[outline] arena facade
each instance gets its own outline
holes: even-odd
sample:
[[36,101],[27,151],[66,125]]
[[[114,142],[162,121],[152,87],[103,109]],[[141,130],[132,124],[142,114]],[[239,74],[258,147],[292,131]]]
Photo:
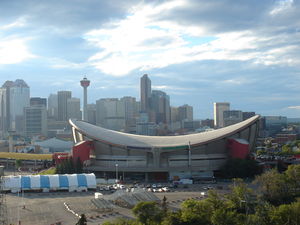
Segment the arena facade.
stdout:
[[207,132],[176,136],[150,136],[136,135],[114,131],[93,125],[83,121],[73,119],[69,121],[72,127],[73,138],[75,144],[73,148],[73,158],[78,157],[86,163],[89,172],[95,172],[98,177],[110,178],[127,179],[164,180],[169,180],[181,178],[194,178],[209,177],[219,170],[229,157],[234,157],[243,158],[254,149],[259,127],[259,116],[257,115],[242,122],[223,128]]

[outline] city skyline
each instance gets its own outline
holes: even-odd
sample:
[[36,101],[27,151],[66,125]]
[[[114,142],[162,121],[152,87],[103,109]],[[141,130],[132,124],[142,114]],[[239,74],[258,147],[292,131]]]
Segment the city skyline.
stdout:
[[[279,115],[299,118],[300,100],[298,88],[299,76],[299,15],[299,3],[291,0],[238,2],[234,1],[165,1],[111,1],[107,2],[91,1],[76,1],[76,5],[66,1],[36,2],[30,0],[23,4],[15,4],[19,1],[0,1],[0,83],[10,80],[24,79],[31,88],[31,97],[46,97],[60,90],[72,91],[73,96],[82,99],[82,89],[78,83],[85,74],[92,82],[89,88],[88,103],[93,103],[100,98],[131,96],[139,98],[139,79],[146,72],[152,80],[152,89],[166,92],[170,97],[172,107],[187,104],[193,106],[195,119],[213,118],[213,102],[230,102],[232,108],[247,111],[254,111],[262,115]],[[49,11],[56,12],[49,15]]]

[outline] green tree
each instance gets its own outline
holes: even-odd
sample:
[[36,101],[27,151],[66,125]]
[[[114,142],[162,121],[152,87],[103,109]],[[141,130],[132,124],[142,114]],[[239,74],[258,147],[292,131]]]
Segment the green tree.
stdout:
[[290,201],[292,197],[291,194],[290,187],[284,174],[282,174],[278,173],[275,169],[268,171],[257,177],[256,178],[254,183],[258,184],[258,188],[259,192],[263,194],[263,198],[271,203],[276,205],[288,202]]
[[132,210],[133,214],[137,217],[138,221],[145,225],[156,224],[160,224],[161,220],[162,222],[163,214],[162,210],[156,202],[139,202]]
[[17,169],[21,167],[22,165],[22,160],[21,159],[17,159],[15,162],[15,164]]
[[231,187],[231,191],[226,197],[228,200],[228,206],[234,210],[237,210],[238,212],[243,213],[249,214],[249,213],[254,211],[255,204],[253,200],[253,194],[252,189],[248,188],[247,184],[242,181],[244,180],[236,178],[238,179],[233,179],[233,183],[234,183]]
[[290,165],[286,171],[285,172],[286,177],[289,184],[290,184],[291,190],[293,195],[298,196],[300,195],[300,165]]
[[82,173],[83,171],[83,165],[79,157],[78,156],[75,166],[75,172],[78,173]]
[[184,224],[193,225],[209,225],[211,220],[212,213],[211,206],[207,201],[201,200],[203,201],[190,200],[186,200],[186,201],[182,203],[181,222],[182,220]]
[[247,178],[247,177],[251,178],[261,173],[261,169],[256,161],[251,159],[229,159],[221,169],[221,173],[222,173],[224,177],[229,178]]
[[245,219],[243,215],[242,214],[238,214],[237,212],[229,210],[225,208],[221,208],[214,211],[211,219],[211,223],[214,225],[233,225],[246,224],[242,222],[245,220]]
[[281,205],[274,210],[273,211],[271,217],[271,221],[272,221],[274,225],[299,225],[300,223],[300,202],[298,201],[290,204],[285,204]]

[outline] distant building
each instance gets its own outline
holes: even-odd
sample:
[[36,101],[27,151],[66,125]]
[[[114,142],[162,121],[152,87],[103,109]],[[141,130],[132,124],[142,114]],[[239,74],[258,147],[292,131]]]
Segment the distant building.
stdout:
[[182,121],[182,128],[190,131],[193,131],[199,128],[200,128],[200,121],[196,120],[192,120],[194,121]]
[[123,102],[124,107],[125,119],[125,132],[134,133],[135,133],[136,129],[136,126],[137,118],[139,114],[139,104],[136,100],[136,98],[128,96],[126,96],[122,98],[121,97],[120,101]]
[[227,111],[223,111],[223,122],[225,127],[228,126],[238,123],[242,121],[243,121],[243,115],[242,111],[238,110],[225,110]]
[[151,96],[151,110],[154,112],[155,116],[155,123],[157,124],[161,123],[168,124],[170,123],[170,99],[168,95],[165,92],[157,90],[153,90]]
[[68,119],[67,106],[68,98],[69,100],[72,96],[72,95],[71,91],[58,91],[57,95],[58,101],[58,120],[61,121],[67,121]]
[[104,99],[100,99],[96,101],[96,124],[105,128],[120,131],[120,130],[124,130],[125,126],[125,111],[124,102],[123,102],[116,98],[106,98]]
[[87,104],[87,122],[92,124],[96,125],[96,104]]
[[45,106],[43,107],[47,108],[47,99],[45,98],[35,97],[31,97],[30,100],[30,106]]
[[178,111],[179,121],[187,120],[188,121],[193,121],[193,107],[186,104],[182,106],[180,106],[178,107]]
[[140,82],[140,91],[141,111],[144,112],[149,112],[150,108],[151,96],[151,80],[149,79],[147,74],[145,74],[141,77]]
[[58,120],[58,98],[57,94],[50,94],[48,98],[48,117],[50,118],[54,118],[52,119]]
[[201,126],[206,127],[208,127],[213,128],[214,126],[214,120],[212,119],[204,119],[206,120],[201,120]]
[[170,112],[171,116],[170,114],[171,119],[171,123],[174,123],[179,121],[179,111],[178,107],[172,107],[171,105],[170,110]]
[[81,120],[82,118],[82,116],[80,108],[80,99],[78,98],[70,98],[68,99],[67,100],[67,119],[73,118],[76,119]]
[[30,89],[24,80],[18,79],[15,81],[6,81],[1,88],[0,93],[0,103],[1,127],[3,134],[10,130],[14,130],[19,134],[23,134],[24,128],[24,108],[30,106]]
[[297,140],[298,136],[297,134],[289,133],[279,133],[281,134],[276,134],[275,141],[276,143],[281,144],[285,144],[290,142],[295,141]]
[[34,106],[26,107],[24,109],[24,116],[25,128],[24,130],[25,136],[30,137],[38,135],[42,135],[46,137],[48,135],[47,122],[47,114],[46,107],[43,105],[32,105]]
[[244,120],[248,119],[256,115],[255,112],[244,112],[242,113],[243,119]]
[[151,136],[155,136],[156,134],[157,127],[155,123],[153,122],[149,122],[148,114],[146,113],[140,113],[140,115],[139,119],[136,124],[136,134],[143,135]]
[[287,117],[279,116],[266,116],[264,117],[265,121],[265,130],[267,131],[267,135],[270,136],[274,137],[277,133],[280,133],[282,129],[287,127]]
[[43,141],[37,141],[33,144],[40,146],[42,149],[47,150],[50,152],[70,152],[70,151],[73,146],[73,142],[71,141],[67,141],[55,138],[51,138]]
[[223,112],[226,111],[230,110],[230,103],[226,102],[215,102],[214,105],[214,126],[217,128],[221,128],[225,126],[224,123],[223,116]]

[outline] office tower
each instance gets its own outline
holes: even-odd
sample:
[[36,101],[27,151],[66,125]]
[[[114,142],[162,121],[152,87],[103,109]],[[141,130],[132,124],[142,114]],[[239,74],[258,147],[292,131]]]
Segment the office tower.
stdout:
[[58,119],[58,98],[57,94],[50,94],[48,98],[48,117],[56,120]]
[[7,135],[7,131],[9,130],[10,126],[10,88],[13,84],[13,82],[11,81],[6,81],[2,86],[0,89],[0,115],[1,121],[0,119],[1,127],[1,136],[3,137]]
[[80,83],[83,88],[83,119],[84,121],[88,121],[87,106],[87,89],[90,84],[90,81],[85,77],[84,76],[83,80],[80,81]]
[[87,122],[92,124],[96,125],[96,104],[87,104]]
[[193,107],[186,104],[182,106],[180,106],[178,107],[178,111],[179,121],[183,121],[184,120],[189,121],[193,121]]
[[10,109],[11,129],[16,131],[18,134],[22,134],[22,133],[24,129],[24,108],[29,106],[30,104],[30,89],[29,87],[24,80],[20,79],[17,79],[10,88]]
[[281,116],[264,116],[265,124],[266,135],[269,136],[276,137],[274,136],[282,131],[282,129],[287,127],[287,117]]
[[72,95],[71,91],[58,91],[57,95],[58,99],[58,121],[66,121],[68,120],[67,107],[67,103],[68,99],[70,99]]
[[220,128],[224,127],[223,114],[224,111],[226,111],[230,110],[230,103],[226,102],[215,102],[214,105],[214,125],[216,128]]
[[238,110],[227,110],[223,111],[223,120],[225,128],[227,126],[228,126],[238,123],[242,121],[243,121],[243,115],[242,111]]
[[43,104],[38,105],[36,104],[37,105],[32,105],[29,107],[25,107],[24,110],[24,119],[25,125],[24,132],[27,137],[31,137],[37,135],[42,135],[46,137],[47,135],[47,113],[46,106]]
[[45,107],[46,109],[47,105],[47,99],[45,98],[35,97],[31,97],[30,100],[30,106],[41,106],[41,105]]
[[141,108],[141,112],[148,112],[150,111],[151,93],[151,80],[149,79],[147,74],[145,74],[141,77],[140,82],[140,94]]
[[243,112],[243,120],[249,119],[250,118],[254,116],[255,116],[255,112]]
[[170,107],[170,112],[171,116],[170,119],[172,123],[180,121],[179,120],[179,108],[177,107]]
[[67,101],[67,118],[70,119],[70,118],[75,119],[81,120],[82,118],[82,116],[80,108],[80,99],[78,98],[68,98]]
[[166,124],[170,123],[170,99],[168,95],[165,92],[157,90],[153,90],[151,96],[151,110],[154,112],[155,116],[155,120],[154,120],[157,124],[162,123]]
[[127,132],[134,133],[136,128],[136,119],[138,116],[139,111],[138,109],[139,107],[137,101],[136,103],[136,98],[128,96],[126,96],[122,98],[121,97],[120,101],[123,102],[124,107],[125,119],[125,131]]
[[123,102],[116,98],[103,98],[105,99],[100,99],[96,101],[96,124],[105,128],[119,131],[124,129],[125,125],[125,111],[124,102]]

